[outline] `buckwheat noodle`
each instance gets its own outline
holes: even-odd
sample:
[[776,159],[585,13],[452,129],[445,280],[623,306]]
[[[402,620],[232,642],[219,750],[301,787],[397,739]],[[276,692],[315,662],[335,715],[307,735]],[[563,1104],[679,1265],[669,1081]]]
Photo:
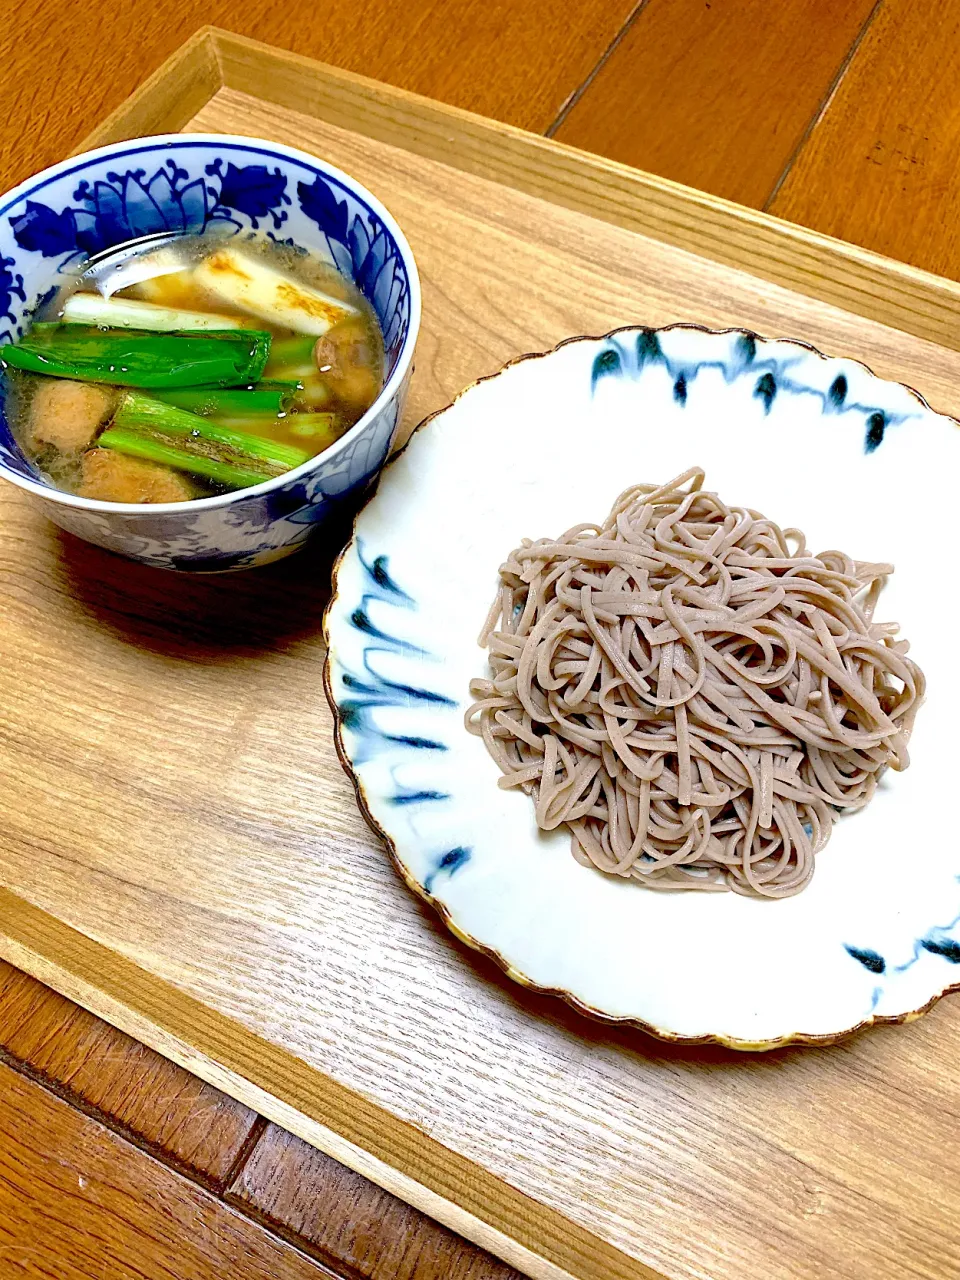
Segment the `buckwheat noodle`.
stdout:
[[693,468],[662,486],[638,485],[621,494],[604,524],[580,524],[555,539],[524,540],[500,568],[501,585],[479,641],[488,647],[492,678],[473,680],[466,727],[481,736],[503,774],[501,787],[521,787],[535,798],[537,824],[548,831],[566,824],[577,861],[657,889],[725,889],[766,897],[792,896],[808,883],[837,813],[860,810],[870,801],[882,771],[908,767],[907,745],[925,682],[895,624],[873,622],[877,598],[893,566],[855,561],[839,551],[808,552],[803,534],[703,491],[704,470]]

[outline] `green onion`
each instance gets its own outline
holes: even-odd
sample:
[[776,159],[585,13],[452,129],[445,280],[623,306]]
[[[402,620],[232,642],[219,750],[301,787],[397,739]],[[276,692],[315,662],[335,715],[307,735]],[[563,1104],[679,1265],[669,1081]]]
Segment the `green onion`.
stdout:
[[275,270],[262,259],[244,254],[231,245],[224,246],[202,259],[194,269],[193,280],[195,284],[236,309],[260,318],[273,326],[320,337],[345,317],[357,315],[357,309],[345,300],[333,297]]
[[17,343],[0,348],[0,363],[24,370],[78,380],[147,388],[195,387],[204,385],[226,387],[258,382],[269,356],[271,337],[267,332],[255,330],[211,331],[199,334],[104,331],[79,325],[37,324]]
[[263,381],[247,388],[214,389],[207,387],[189,387],[166,390],[159,389],[152,393],[154,398],[182,409],[207,416],[248,417],[278,415],[286,410],[298,389],[296,381]]
[[246,323],[238,317],[173,308],[139,300],[116,297],[105,298],[99,294],[80,292],[71,296],[65,303],[62,318],[64,323],[90,325],[113,328],[158,331],[191,331],[243,329]]
[[315,374],[302,377],[299,383],[295,398],[296,407],[312,410],[322,409],[331,401],[331,391],[326,381]]
[[278,475],[303,463],[312,455],[299,448],[275,440],[234,431],[215,422],[137,393],[131,392],[124,396],[113,420],[113,427],[142,431],[181,443],[182,447],[193,453],[222,456],[227,461],[240,460],[244,466],[260,468],[262,478]]
[[313,354],[316,341],[315,337],[307,335],[300,335],[293,337],[274,339],[265,372],[267,377],[275,377],[300,379],[316,375],[317,367]]
[[287,419],[286,426],[289,433],[314,443],[321,439],[325,441],[325,447],[339,437],[336,431],[337,416],[335,413],[298,413]]
[[308,460],[313,453],[277,441],[230,430],[209,420],[135,392],[129,392],[123,398],[111,424],[99,437],[98,444],[136,457],[162,463],[232,488],[246,487],[278,476]]
[[184,450],[149,435],[116,427],[110,427],[101,434],[98,443],[101,447],[200,476],[227,488],[240,489],[261,483],[266,478],[260,472],[210,458],[187,455]]
[[287,420],[285,415],[267,414],[250,414],[228,415],[215,414],[204,416],[203,420],[220,428],[257,435],[263,434],[270,435],[278,425],[285,424]]

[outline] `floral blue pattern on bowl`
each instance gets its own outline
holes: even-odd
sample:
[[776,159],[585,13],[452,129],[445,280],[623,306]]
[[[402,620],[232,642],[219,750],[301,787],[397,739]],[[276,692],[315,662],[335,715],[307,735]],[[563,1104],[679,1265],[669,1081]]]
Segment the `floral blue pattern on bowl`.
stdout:
[[[418,432],[385,470],[335,571],[335,593],[326,617],[327,684],[343,758],[365,810],[410,886],[436,906],[457,935],[493,957],[514,978],[600,1017],[630,1023],[668,1038],[761,1050],[792,1041],[822,1043],[874,1022],[908,1021],[948,990],[960,989],[960,853],[946,813],[955,785],[953,737],[960,704],[952,635],[941,595],[931,589],[934,567],[948,572],[960,437],[956,423],[932,412],[916,392],[878,378],[855,360],[827,358],[805,344],[679,325],[665,329],[629,328],[598,339],[575,339],[540,357],[525,357],[471,388]],[[601,519],[628,483],[664,481],[695,464],[705,466],[708,489],[804,530],[814,548],[839,547],[860,558],[891,561],[897,568],[881,598],[877,618],[898,620],[929,685],[910,746],[912,767],[887,776],[864,812],[838,820],[808,888],[794,898],[764,903],[734,894],[656,893],[575,863],[565,831],[539,832],[528,796],[498,787],[499,771],[480,740],[463,728],[471,678],[487,670],[476,638],[496,590],[498,565],[521,538],[555,535],[579,521]]]
[[48,516],[78,536],[120,553],[159,567],[204,571],[244,568],[263,563],[296,550],[343,499],[365,486],[383,465],[395,433],[408,386],[420,317],[419,281],[410,248],[390,215],[370,193],[337,169],[293,148],[254,139],[214,135],[174,135],[115,144],[53,166],[0,199],[0,345],[16,340],[63,273],[89,257],[135,238],[164,232],[245,236],[264,233],[283,243],[322,254],[353,279],[375,309],[385,336],[386,386],[368,413],[329,450],[286,476],[238,493],[193,502],[150,507],[96,502],[57,492],[39,478],[12,438],[0,406],[0,474],[43,499]]

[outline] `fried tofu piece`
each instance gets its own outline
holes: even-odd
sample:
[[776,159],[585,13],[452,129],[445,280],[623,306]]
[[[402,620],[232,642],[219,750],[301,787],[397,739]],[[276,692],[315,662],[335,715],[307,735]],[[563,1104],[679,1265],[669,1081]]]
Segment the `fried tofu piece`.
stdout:
[[90,444],[100,427],[112,413],[116,400],[116,392],[111,388],[89,383],[50,378],[44,379],[36,389],[30,402],[30,431],[36,445],[51,445],[64,452],[79,452]]
[[77,491],[81,497],[106,501],[143,504],[187,501],[197,496],[188,478],[168,468],[153,463],[123,455],[107,449],[96,448],[85,453],[81,462],[81,482]]

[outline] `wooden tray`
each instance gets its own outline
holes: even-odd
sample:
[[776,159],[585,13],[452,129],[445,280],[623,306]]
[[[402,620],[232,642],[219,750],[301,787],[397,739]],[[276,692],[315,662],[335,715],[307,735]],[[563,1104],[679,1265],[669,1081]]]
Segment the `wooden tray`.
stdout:
[[[953,1116],[960,1083],[960,1003],[947,1001],[916,1026],[876,1031],[838,1047],[745,1057],[714,1049],[684,1050],[600,1027],[519,988],[455,942],[403,887],[361,819],[333,749],[322,679],[321,620],[332,548],[265,571],[222,580],[169,576],[119,561],[56,532],[12,486],[3,487],[0,530],[0,954],[534,1277],[860,1278],[958,1275],[960,1141]],[[197,35],[84,145],[176,128],[261,135],[309,149],[352,172],[388,204],[408,233],[423,274],[425,320],[409,414],[410,424],[519,352],[548,348],[567,335],[685,319],[804,339],[918,388],[937,409],[960,413],[960,286],[584,153],[223,33]]]

